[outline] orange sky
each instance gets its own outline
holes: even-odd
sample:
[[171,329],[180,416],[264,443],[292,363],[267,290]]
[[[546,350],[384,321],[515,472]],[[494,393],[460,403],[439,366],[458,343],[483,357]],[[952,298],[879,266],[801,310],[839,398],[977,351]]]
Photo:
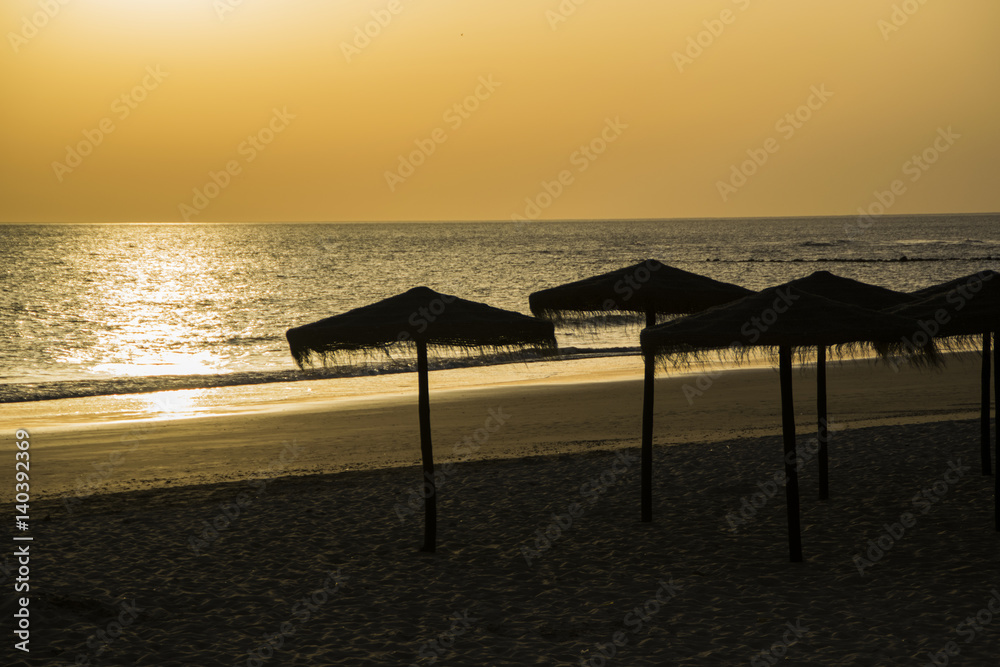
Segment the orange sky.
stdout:
[[853,214],[896,186],[888,214],[1000,211],[1000,39],[1000,4],[994,0],[837,0],[717,0],[711,1],[575,0],[5,0],[0,11],[5,43],[0,49],[0,221],[144,221],[433,220],[712,217]]

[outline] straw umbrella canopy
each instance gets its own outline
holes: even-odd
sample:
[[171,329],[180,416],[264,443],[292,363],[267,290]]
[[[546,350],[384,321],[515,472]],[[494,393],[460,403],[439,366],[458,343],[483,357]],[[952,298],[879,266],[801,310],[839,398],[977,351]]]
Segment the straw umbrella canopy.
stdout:
[[289,329],[286,334],[292,355],[300,368],[319,362],[323,364],[356,353],[367,353],[399,346],[416,350],[418,377],[418,405],[422,461],[425,493],[425,539],[422,551],[433,552],[436,547],[436,494],[431,437],[428,383],[428,346],[504,353],[533,348],[546,354],[556,349],[553,323],[437,292],[427,287],[417,287],[393,297],[309,324]]
[[532,293],[529,297],[530,310],[534,315],[559,322],[572,317],[589,317],[611,314],[645,314],[647,327],[655,323],[650,318],[656,315],[682,315],[696,312],[752,294],[751,290],[663,264],[654,258],[612,271]]
[[[942,310],[949,320],[936,335],[947,336],[949,331],[959,338],[959,347],[971,343],[977,333],[981,339],[982,360],[981,381],[981,471],[985,477],[992,473],[990,454],[990,385],[991,332],[995,339],[998,327],[988,321],[981,321],[989,316],[989,302],[1000,300],[1000,280],[994,280],[1000,275],[994,271],[988,270],[935,285],[913,292],[910,294],[922,301],[910,313],[927,322],[934,322],[936,313]],[[1000,387],[1000,378],[994,377],[994,382]],[[971,309],[964,308],[966,302],[971,303]]]
[[[972,344],[981,338],[982,343],[981,404],[981,463],[983,475],[989,475],[992,468],[990,457],[990,340],[992,335],[994,370],[993,374],[994,394],[1000,400],[1000,370],[997,366],[996,352],[1000,325],[1000,274],[993,271],[983,271],[913,293],[926,297],[917,302],[891,309],[893,313],[919,320],[919,328],[911,332],[909,340],[916,344],[927,338],[949,338],[959,347]],[[999,466],[994,478],[994,497],[995,529],[1000,532],[1000,428],[999,426],[993,456]]]
[[[914,301],[914,296],[882,287],[835,275],[827,271],[817,271],[808,276],[785,283],[777,287],[791,288],[845,303],[878,311]],[[817,412],[818,430],[817,437],[819,448],[818,454],[819,500],[829,499],[828,428],[826,366],[826,346],[820,345],[817,348]]]
[[[530,294],[529,305],[534,315],[556,321],[563,321],[571,317],[591,317],[610,314],[644,314],[647,328],[656,325],[656,315],[680,315],[694,313],[750,295],[752,291],[737,285],[723,282],[663,264],[654,258],[630,266]],[[652,418],[655,373],[653,357],[645,356],[644,389],[640,475],[641,495],[641,521],[652,522]]]
[[[835,301],[792,288],[769,288],[749,297],[696,314],[674,320],[643,331],[640,337],[643,353],[663,359],[683,360],[691,356],[700,356],[711,350],[730,350],[738,353],[751,346],[777,349],[780,375],[786,495],[790,561],[800,563],[802,559],[794,414],[792,395],[792,353],[795,348],[825,346],[841,351],[862,347],[872,348],[882,355],[905,351],[901,339],[916,326],[913,320]],[[929,344],[920,352],[933,356],[933,346]]]

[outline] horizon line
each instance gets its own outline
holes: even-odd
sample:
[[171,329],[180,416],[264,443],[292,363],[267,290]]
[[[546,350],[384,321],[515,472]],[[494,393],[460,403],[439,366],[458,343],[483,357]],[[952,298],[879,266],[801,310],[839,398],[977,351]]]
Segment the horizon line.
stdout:
[[[807,215],[704,217],[677,217],[657,218],[647,217],[601,218],[584,219],[580,218],[515,221],[507,219],[484,219],[480,220],[458,219],[439,220],[421,219],[397,220],[236,220],[197,221],[0,221],[0,225],[102,225],[106,224],[135,225],[188,225],[225,224],[492,224],[496,223],[513,224],[549,224],[611,222],[673,222],[690,221],[767,220],[830,219],[857,218],[860,214],[811,214]],[[1000,211],[974,212],[902,213],[873,216],[877,219],[893,219],[921,217],[968,216],[1000,216]]]

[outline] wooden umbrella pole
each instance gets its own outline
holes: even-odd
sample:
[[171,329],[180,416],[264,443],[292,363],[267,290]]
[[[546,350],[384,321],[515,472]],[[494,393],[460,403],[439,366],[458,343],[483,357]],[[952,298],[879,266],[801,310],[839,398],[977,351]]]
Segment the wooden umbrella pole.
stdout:
[[828,436],[827,403],[826,358],[826,347],[821,345],[817,349],[817,388],[818,446],[819,500],[825,500],[829,499],[828,464]]
[[[641,522],[652,522],[652,443],[655,375],[655,355],[644,353],[644,384],[642,423],[641,461]],[[656,321],[655,312],[649,311],[646,315],[646,327],[655,326]]]
[[981,399],[981,463],[982,475],[987,476],[992,474],[992,470],[990,450],[990,374],[991,355],[990,346],[991,334],[987,330],[982,337],[982,363],[981,380],[982,384]]
[[788,345],[780,345],[779,350],[779,371],[781,390],[782,418],[782,428],[784,444],[784,458],[786,478],[785,482],[790,562],[802,562],[802,556],[799,497],[797,470],[797,454],[795,438],[795,420],[792,387],[792,372],[791,349]]
[[423,485],[425,500],[425,537],[422,551],[434,553],[436,549],[436,486],[434,476],[433,454],[431,436],[428,379],[428,358],[426,342],[417,341],[418,405],[423,478]]

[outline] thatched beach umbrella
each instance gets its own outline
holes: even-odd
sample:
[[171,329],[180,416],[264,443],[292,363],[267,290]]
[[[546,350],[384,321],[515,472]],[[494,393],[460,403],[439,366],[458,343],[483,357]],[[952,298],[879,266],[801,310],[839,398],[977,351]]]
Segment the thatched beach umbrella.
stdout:
[[[942,308],[950,320],[953,314],[960,321],[947,323],[946,331],[955,331],[956,324],[961,325],[968,332],[970,326],[977,329],[976,312],[986,315],[988,310],[985,302],[1000,299],[1000,280],[995,280],[1000,274],[988,270],[915,291],[910,294],[921,300],[934,297],[932,301],[924,303],[910,312],[929,322],[934,321],[934,314]],[[972,336],[978,333],[981,338],[982,361],[981,374],[981,472],[985,477],[993,473],[990,455],[990,380],[991,334],[995,337],[996,327],[991,330],[987,329],[979,332],[965,333],[963,342],[971,342]],[[963,313],[964,303],[976,298],[979,305]],[[996,384],[1000,385],[1000,379],[995,379]],[[939,336],[948,335],[938,332]]]
[[[865,309],[790,288],[771,288],[737,301],[644,330],[640,337],[643,352],[664,359],[684,360],[688,356],[698,356],[712,350],[730,350],[738,353],[751,346],[778,349],[780,375],[786,494],[790,560],[797,563],[802,560],[794,412],[792,393],[792,353],[795,348],[825,346],[839,350],[868,347],[883,355],[904,350],[900,339],[916,325],[913,320]],[[933,347],[929,345],[920,352],[933,355]]]
[[436,494],[431,437],[428,385],[428,346],[495,352],[534,349],[547,353],[555,350],[554,326],[550,322],[437,292],[427,287],[416,287],[404,293],[309,324],[289,329],[286,334],[292,354],[300,368],[318,361],[324,363],[354,353],[368,353],[397,346],[415,348],[417,354],[419,423],[425,494],[425,540],[422,550],[432,552],[436,549]]
[[647,327],[651,324],[650,316],[690,314],[752,294],[751,290],[663,264],[654,258],[613,271],[531,293],[529,303],[533,315],[559,322],[573,317],[615,314],[636,314],[646,316]]
[[[534,315],[557,321],[575,318],[614,314],[644,314],[647,328],[656,325],[656,315],[678,315],[694,313],[753,294],[752,290],[665,265],[653,258],[639,263],[599,275],[532,293],[529,297],[530,309]],[[652,427],[655,371],[653,357],[645,356],[640,485],[641,489],[641,521],[652,522]]]
[[[990,409],[990,339],[992,335],[994,364],[994,395],[997,399],[997,414],[1000,415],[1000,371],[997,366],[996,351],[1000,329],[1000,274],[993,271],[983,271],[930,288],[931,295],[917,302],[891,309],[892,313],[919,320],[919,328],[913,330],[906,340],[918,345],[925,338],[949,338],[959,347],[982,340],[981,461],[983,475],[989,475],[992,468],[989,449],[990,441],[989,413]],[[1000,531],[1000,427],[998,428],[993,457],[999,467],[994,477],[995,530]]]
[[[805,277],[777,286],[779,288],[791,288],[845,303],[877,311],[915,301],[913,296],[905,293],[835,275],[827,271],[817,271]],[[826,346],[820,344],[817,348],[817,412],[818,430],[817,437],[819,448],[817,455],[819,486],[819,500],[829,499],[828,426],[826,368]]]

